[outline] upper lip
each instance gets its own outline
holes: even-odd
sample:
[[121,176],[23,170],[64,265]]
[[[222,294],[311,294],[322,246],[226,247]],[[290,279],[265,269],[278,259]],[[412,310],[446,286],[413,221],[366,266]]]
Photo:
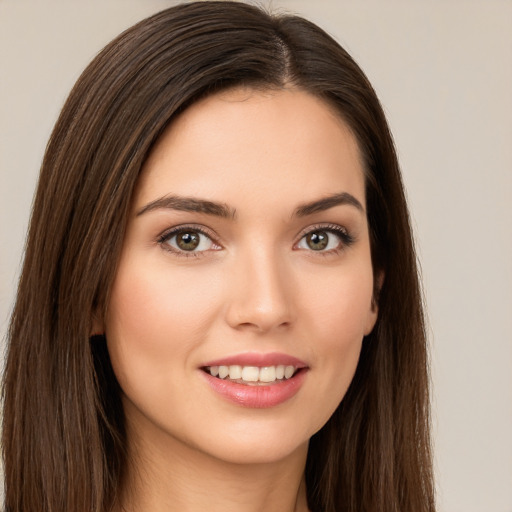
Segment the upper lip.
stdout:
[[229,356],[206,362],[202,367],[221,366],[233,366],[231,365],[248,366],[263,367],[283,365],[288,366],[293,366],[297,368],[304,368],[308,366],[305,362],[293,356],[287,354],[275,352],[269,353],[258,353],[250,352]]

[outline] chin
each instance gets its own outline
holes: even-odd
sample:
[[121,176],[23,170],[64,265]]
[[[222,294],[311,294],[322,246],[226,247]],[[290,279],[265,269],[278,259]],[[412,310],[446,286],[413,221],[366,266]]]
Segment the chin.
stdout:
[[299,425],[295,422],[286,424],[278,422],[274,425],[243,421],[231,428],[222,428],[216,432],[210,431],[208,438],[201,439],[201,446],[197,446],[202,452],[227,463],[248,465],[277,463],[290,457],[305,457],[307,452],[310,437],[320,428],[308,429]]
[[235,439],[226,449],[219,450],[214,453],[209,453],[216,458],[230,464],[243,465],[275,464],[288,459],[303,456],[305,461],[309,442],[309,439],[298,444],[284,443],[281,437],[277,443],[268,443],[264,440],[248,443],[241,443]]

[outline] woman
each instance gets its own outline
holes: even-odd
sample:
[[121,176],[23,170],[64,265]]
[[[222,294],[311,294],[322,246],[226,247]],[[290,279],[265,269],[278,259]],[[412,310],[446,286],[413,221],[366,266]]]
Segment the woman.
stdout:
[[107,46],[82,74],[63,109],[46,151],[33,211],[23,271],[9,333],[9,349],[4,381],[3,439],[6,482],[6,511],[157,511],[161,510],[434,511],[428,426],[428,374],[422,308],[412,239],[396,155],[382,109],[367,79],[348,54],[318,27],[293,15],[273,17],[252,6],[228,2],[195,2],[168,9],[132,27]]

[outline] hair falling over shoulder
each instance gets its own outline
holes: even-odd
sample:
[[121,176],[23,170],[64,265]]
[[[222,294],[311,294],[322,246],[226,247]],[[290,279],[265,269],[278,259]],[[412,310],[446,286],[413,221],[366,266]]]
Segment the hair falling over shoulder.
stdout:
[[47,146],[34,203],[21,278],[8,334],[8,353],[3,385],[4,406],[2,439],[5,468],[5,512],[109,512],[115,504],[126,460],[124,419],[119,390],[102,336],[90,337],[94,315],[104,316],[117,266],[133,191],[143,163],[153,145],[175,116],[202,97],[238,85],[272,90],[290,84],[326,100],[351,127],[364,157],[368,217],[374,273],[376,298],[380,312],[374,331],[365,338],[356,375],[342,403],[324,427],[311,439],[306,469],[308,501],[311,512],[431,512],[435,511],[429,429],[429,376],[421,291],[407,208],[393,141],[382,109],[369,81],[351,57],[326,33],[301,17],[272,14],[240,2],[200,1],[169,8],[128,29],[105,48],[84,71],[67,99]]

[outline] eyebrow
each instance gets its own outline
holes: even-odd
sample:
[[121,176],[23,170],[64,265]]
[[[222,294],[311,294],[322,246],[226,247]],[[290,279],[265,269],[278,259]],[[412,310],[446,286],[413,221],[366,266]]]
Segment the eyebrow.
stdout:
[[336,206],[343,205],[349,205],[353,206],[363,213],[365,213],[365,210],[361,202],[352,195],[345,192],[336,194],[297,206],[293,216],[302,217],[327,210]]
[[201,199],[171,195],[167,195],[149,203],[143,207],[137,212],[137,216],[158,209],[170,209],[182,211],[196,212],[226,218],[230,218],[234,219],[236,215],[236,209],[231,208],[225,204]]
[[[170,209],[182,211],[195,212],[226,218],[236,219],[236,209],[230,207],[226,204],[197,198],[172,195],[166,195],[151,202],[142,207],[136,214],[138,216],[157,209]],[[299,205],[295,210],[292,216],[303,217],[327,210],[336,206],[343,205],[349,205],[353,206],[364,213],[364,208],[360,201],[350,194],[343,192]]]

